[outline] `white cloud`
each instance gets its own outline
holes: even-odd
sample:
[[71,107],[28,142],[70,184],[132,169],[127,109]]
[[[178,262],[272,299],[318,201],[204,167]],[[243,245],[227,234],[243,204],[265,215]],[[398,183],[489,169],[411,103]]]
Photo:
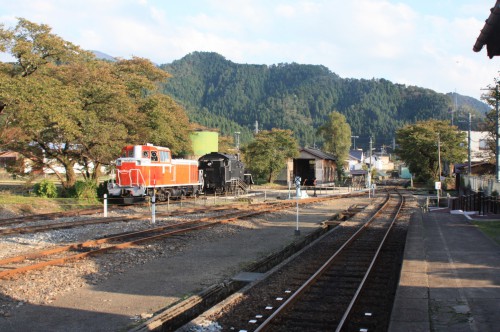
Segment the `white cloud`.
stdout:
[[292,6],[291,5],[287,5],[281,4],[283,5],[278,5],[275,9],[275,13],[279,16],[285,17],[286,18],[290,18],[295,17],[297,13],[296,9]]
[[214,51],[235,62],[265,64],[288,62],[323,64],[342,77],[369,78],[385,78],[394,82],[423,86],[442,92],[454,91],[479,97],[481,88],[493,81],[498,71],[496,59],[488,60],[485,50],[478,54],[471,50],[492,4],[490,0],[457,0],[452,7],[449,1],[435,0],[431,3],[405,0],[239,0],[184,0],[182,4],[155,0],[18,0],[14,1],[0,0],[0,21],[9,26],[15,25],[17,17],[23,17],[38,23],[45,23],[51,26],[55,34],[87,49],[96,49],[114,56],[129,57],[133,55],[149,58],[156,63],[171,62],[193,51]]

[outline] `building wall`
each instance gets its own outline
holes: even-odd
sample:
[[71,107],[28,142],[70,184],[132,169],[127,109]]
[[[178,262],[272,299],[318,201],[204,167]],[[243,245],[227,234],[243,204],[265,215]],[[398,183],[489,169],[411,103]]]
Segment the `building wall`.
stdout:
[[336,178],[336,164],[334,161],[315,158],[315,178],[317,184],[330,183],[334,182]]
[[213,152],[218,152],[218,132],[200,131],[195,132],[191,133],[190,137],[192,142],[193,152],[195,157],[200,157],[206,154]]
[[[471,161],[475,162],[480,161],[487,161],[490,157],[490,151],[488,147],[488,142],[492,139],[489,132],[475,131],[471,131]],[[466,137],[466,145],[468,141],[468,137]],[[468,132],[465,133],[468,134]]]
[[[309,160],[314,159],[314,171],[317,184],[328,183],[334,182],[336,178],[336,165],[335,161],[329,160],[324,160],[316,157],[306,152],[302,151],[297,159],[305,159]],[[294,170],[293,166],[294,164],[293,159],[289,159],[286,166],[280,172],[276,179],[276,182],[286,184],[291,180],[293,182],[296,170]],[[302,181],[306,179],[303,177]]]

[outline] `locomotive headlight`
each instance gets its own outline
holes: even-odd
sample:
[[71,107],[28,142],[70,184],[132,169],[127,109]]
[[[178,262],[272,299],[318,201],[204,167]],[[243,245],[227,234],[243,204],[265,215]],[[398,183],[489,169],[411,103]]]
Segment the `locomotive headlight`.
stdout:
[[141,161],[140,160],[136,160],[136,165],[140,166],[141,165]]

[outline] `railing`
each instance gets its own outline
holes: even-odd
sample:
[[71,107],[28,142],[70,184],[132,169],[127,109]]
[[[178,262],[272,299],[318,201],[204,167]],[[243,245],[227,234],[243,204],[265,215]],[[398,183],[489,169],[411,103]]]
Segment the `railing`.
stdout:
[[484,191],[461,196],[454,198],[448,198],[448,202],[449,208],[453,210],[472,211],[477,211],[480,215],[489,214],[496,214],[500,213],[500,200],[498,196],[485,195]]
[[231,179],[231,191],[235,193],[235,194],[239,192],[240,191],[244,191],[242,192],[247,193],[249,189],[249,187],[245,182],[238,178],[235,178]]

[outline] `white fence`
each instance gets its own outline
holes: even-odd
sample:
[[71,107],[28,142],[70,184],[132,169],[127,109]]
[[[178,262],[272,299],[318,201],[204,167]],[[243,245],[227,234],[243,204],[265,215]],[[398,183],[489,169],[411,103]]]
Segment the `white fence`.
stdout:
[[483,177],[463,175],[463,183],[465,188],[469,188],[475,192],[483,191],[486,196],[489,196],[495,191],[500,194],[500,183],[496,182],[496,179],[491,177]]

